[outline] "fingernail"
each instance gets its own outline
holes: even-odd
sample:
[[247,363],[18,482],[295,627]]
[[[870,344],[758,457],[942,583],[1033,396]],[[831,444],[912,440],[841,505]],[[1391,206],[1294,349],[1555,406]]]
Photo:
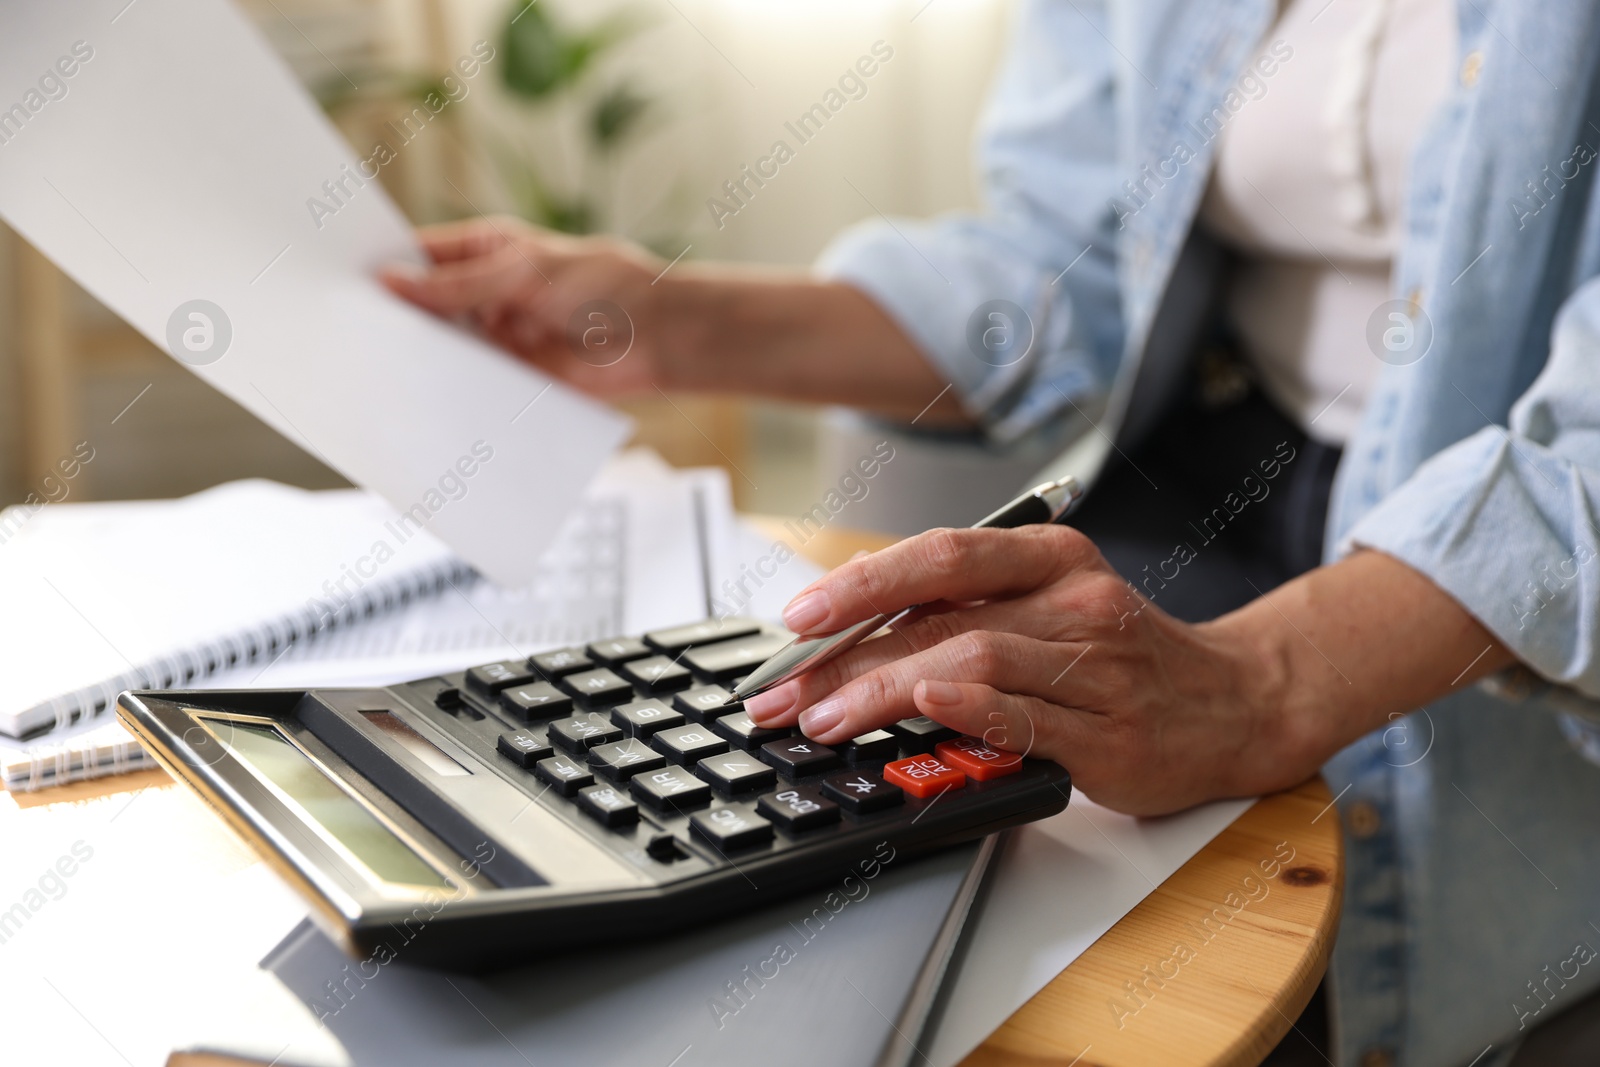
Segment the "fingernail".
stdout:
[[923,700],[927,703],[944,706],[952,706],[960,704],[962,700],[962,691],[958,686],[939,680],[926,679],[921,682]]
[[797,697],[798,687],[792,684],[785,684],[747,698],[744,702],[744,709],[751,718],[759,724],[776,717],[792,709]]
[[802,731],[809,737],[815,737],[828,732],[839,725],[844,721],[846,712],[845,702],[842,698],[834,697],[814,706],[800,715],[799,722]]
[[821,589],[803,594],[788,605],[783,614],[785,624],[792,632],[803,633],[824,620],[829,612],[827,596]]

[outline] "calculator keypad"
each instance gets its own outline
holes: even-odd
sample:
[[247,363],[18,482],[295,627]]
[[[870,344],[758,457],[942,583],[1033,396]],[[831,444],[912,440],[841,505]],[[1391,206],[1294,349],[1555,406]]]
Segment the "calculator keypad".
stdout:
[[680,866],[691,856],[762,853],[799,847],[876,822],[912,821],[955,788],[983,791],[1021,770],[1024,761],[920,716],[827,747],[793,729],[758,726],[731,696],[732,683],[787,643],[790,636],[743,620],[724,620],[596,641],[516,661],[485,665],[468,672],[454,707],[439,714],[466,728],[464,711],[491,712],[479,732],[501,722],[485,738],[506,774],[523,778],[533,800],[571,812],[564,817],[611,841],[633,862]]

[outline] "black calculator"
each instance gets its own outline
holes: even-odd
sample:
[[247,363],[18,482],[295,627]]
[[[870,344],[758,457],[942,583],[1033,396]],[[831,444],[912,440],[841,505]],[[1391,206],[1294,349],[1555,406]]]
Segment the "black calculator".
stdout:
[[527,962],[548,951],[649,938],[775,901],[893,857],[895,861],[1060,812],[1069,801],[1070,777],[1058,764],[1005,752],[925,718],[909,719],[838,746],[822,746],[795,730],[758,727],[728,694],[735,682],[793,638],[790,632],[749,619],[718,619],[573,647],[382,688],[129,692],[118,698],[118,716],[173,775],[198,793],[306,898],[322,928],[355,957],[399,949],[408,961],[468,972]]

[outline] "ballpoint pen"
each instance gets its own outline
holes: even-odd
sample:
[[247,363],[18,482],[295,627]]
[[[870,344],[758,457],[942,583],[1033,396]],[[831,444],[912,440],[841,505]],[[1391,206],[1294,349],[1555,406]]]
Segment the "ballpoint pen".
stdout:
[[[819,637],[797,637],[760,665],[735,686],[727,703],[734,703],[765,691],[818,667],[853,647],[886,626],[892,627],[921,606],[913,605],[891,615],[879,614],[836,633]],[[1033,488],[975,524],[973,528],[1009,528],[1054,522],[1066,514],[1084,494],[1076,478],[1067,476]]]

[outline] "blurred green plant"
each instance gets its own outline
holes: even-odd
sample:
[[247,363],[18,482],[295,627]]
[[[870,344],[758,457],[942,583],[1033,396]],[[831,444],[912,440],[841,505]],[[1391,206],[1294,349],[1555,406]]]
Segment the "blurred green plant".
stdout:
[[[463,123],[457,108],[447,112],[465,151],[473,144],[491,160],[518,214],[543,227],[574,234],[620,229],[614,187],[620,156],[664,112],[661,101],[606,61],[615,50],[651,25],[652,19],[635,7],[617,10],[586,27],[571,26],[549,12],[543,0],[511,0],[501,25],[495,59],[488,64],[527,122]],[[430,95],[449,96],[442,78],[407,69],[379,68],[360,71],[355,80],[332,78],[314,88],[320,104],[336,120],[366,109],[382,117],[386,108],[422,103]],[[641,238],[646,245],[671,257],[681,248],[682,240],[669,232]],[[464,209],[411,205],[423,218],[444,218]],[[669,213],[677,210],[681,190],[666,188],[662,194]],[[636,218],[659,215],[660,203],[650,210],[629,212]]]
[[502,30],[499,72],[504,88],[533,112],[577,120],[583,142],[574,159],[579,176],[569,189],[560,189],[537,164],[539,153],[522,146],[504,146],[497,155],[504,179],[525,217],[548,228],[577,234],[594,232],[606,223],[599,193],[609,183],[617,154],[645,127],[646,120],[659,110],[658,102],[625,76],[606,78],[601,61],[607,54],[645,28],[646,21],[632,9],[607,16],[588,28],[566,27],[541,5],[515,0]]

